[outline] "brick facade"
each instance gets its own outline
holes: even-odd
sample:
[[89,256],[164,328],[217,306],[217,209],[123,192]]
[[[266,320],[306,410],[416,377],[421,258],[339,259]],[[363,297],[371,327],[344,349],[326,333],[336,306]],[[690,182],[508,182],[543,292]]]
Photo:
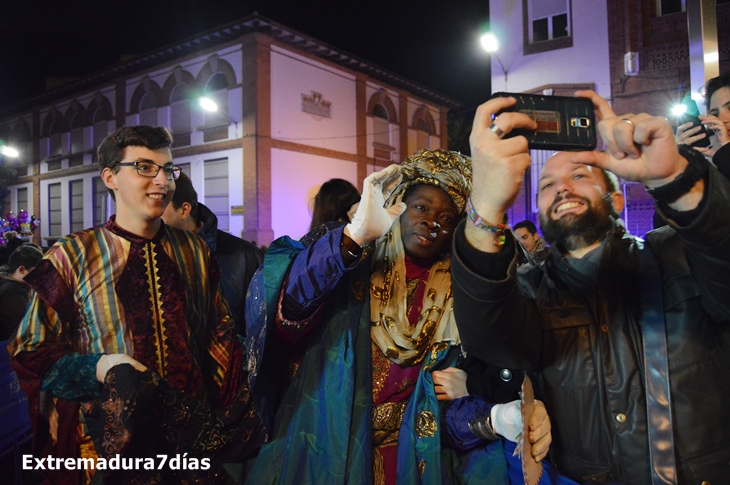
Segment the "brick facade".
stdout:
[[[614,109],[617,113],[644,112],[656,115],[668,116],[670,110],[690,89],[689,51],[686,12],[657,17],[655,2],[636,0],[612,0],[607,2],[611,88]],[[718,38],[721,72],[730,69],[730,31],[718,27]],[[624,55],[628,52],[639,52],[639,73],[635,76],[624,75]],[[726,26],[730,20],[730,3],[717,5],[717,26]]]

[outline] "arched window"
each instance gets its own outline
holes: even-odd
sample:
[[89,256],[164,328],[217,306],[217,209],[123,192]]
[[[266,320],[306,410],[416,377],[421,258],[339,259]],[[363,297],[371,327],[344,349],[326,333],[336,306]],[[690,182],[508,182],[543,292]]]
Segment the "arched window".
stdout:
[[110,115],[106,107],[103,103],[95,112],[93,116],[93,138],[94,146],[98,147],[104,139],[109,133],[108,122]]
[[390,126],[388,112],[385,106],[381,104],[376,104],[373,109],[373,126],[374,142],[387,146],[391,146],[390,131]]
[[389,119],[387,109],[381,104],[376,104],[374,108],[373,109],[373,116],[381,118],[387,120]]
[[[372,118],[372,128],[373,144],[376,154],[376,158],[388,159],[395,146],[391,131],[391,124],[398,124],[398,117],[395,105],[385,90],[381,89],[373,94],[369,99],[367,112]],[[389,154],[386,156],[380,156],[380,155]]]
[[151,91],[145,94],[142,99],[140,103],[140,111],[153,108],[157,108],[158,102],[157,96]]
[[79,113],[74,116],[71,122],[71,126],[70,127],[72,131],[79,128],[83,128],[86,124],[86,120],[84,116],[83,115]]
[[63,123],[61,119],[56,119],[51,125],[51,127],[49,133],[50,135],[62,133],[63,131]]
[[415,128],[420,131],[423,131],[429,134],[430,134],[431,129],[428,123],[425,119],[421,118],[420,118],[416,120],[416,123]]
[[190,90],[187,84],[181,82],[173,90],[170,97],[170,127],[175,135],[191,133],[191,118],[189,92]]
[[205,112],[205,126],[221,126],[228,125],[229,121],[225,114],[228,113],[228,80],[225,74],[221,72],[217,72],[210,77],[206,83],[205,88],[206,96],[211,99],[218,105],[218,112]]
[[139,119],[141,125],[146,125],[155,126],[158,124],[157,115],[157,109],[159,101],[154,92],[149,91],[141,98],[139,111],[140,111]]
[[414,114],[412,126],[416,131],[416,150],[427,149],[433,148],[431,145],[431,136],[436,134],[436,125],[429,109],[422,105]]
[[62,143],[62,134],[64,130],[62,119],[59,115],[51,124],[49,131],[49,156],[58,156],[62,155],[63,150]]
[[227,89],[229,84],[227,78],[223,72],[219,72],[214,74],[208,79],[205,90],[209,93],[223,89]]
[[170,98],[171,103],[182,101],[187,101],[188,99],[189,88],[188,85],[184,83],[180,83],[174,88]]
[[70,124],[71,138],[71,153],[73,154],[82,152],[84,150],[83,139],[83,130],[86,125],[86,117],[81,113],[77,113],[72,119]]

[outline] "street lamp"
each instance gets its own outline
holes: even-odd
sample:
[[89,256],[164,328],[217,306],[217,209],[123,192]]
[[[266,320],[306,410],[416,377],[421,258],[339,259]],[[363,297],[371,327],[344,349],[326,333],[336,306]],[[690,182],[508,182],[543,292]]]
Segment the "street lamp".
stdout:
[[497,53],[500,46],[497,37],[490,32],[481,36],[480,40],[481,44],[485,51],[492,55],[496,58],[504,73],[505,81],[505,90],[507,89],[508,69],[505,67]]
[[235,124],[237,132],[238,128],[238,122],[225,112],[219,110],[217,103],[213,99],[203,96],[198,99],[199,104],[202,109],[208,112],[213,112],[218,113],[222,115],[227,118],[230,122]]
[[10,158],[15,158],[19,157],[19,153],[18,150],[8,146],[4,146],[0,147],[0,154],[1,154]]

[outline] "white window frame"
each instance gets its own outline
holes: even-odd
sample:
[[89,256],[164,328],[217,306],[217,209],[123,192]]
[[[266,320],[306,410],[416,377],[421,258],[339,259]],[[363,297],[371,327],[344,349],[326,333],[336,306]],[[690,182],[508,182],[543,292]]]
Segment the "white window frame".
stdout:
[[[528,10],[528,30],[529,40],[530,44],[535,43],[533,33],[533,21],[540,20],[544,18],[548,18],[548,39],[543,40],[537,42],[545,42],[553,40],[557,40],[553,36],[553,24],[552,19],[554,16],[535,18],[533,18],[532,11],[532,0],[527,0]],[[558,38],[561,39],[572,36],[571,23],[571,0],[565,0],[566,5],[567,25],[567,36]],[[685,0],[682,0],[684,4]]]
[[656,12],[658,17],[659,17],[667,15],[673,15],[673,14],[686,12],[686,0],[681,0],[681,12],[673,12],[664,14],[662,11],[661,2],[661,0],[657,0],[656,3]]

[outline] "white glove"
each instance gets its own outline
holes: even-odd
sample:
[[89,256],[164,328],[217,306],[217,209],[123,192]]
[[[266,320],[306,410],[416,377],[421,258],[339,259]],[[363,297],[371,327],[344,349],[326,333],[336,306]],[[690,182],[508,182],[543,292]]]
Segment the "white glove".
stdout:
[[141,372],[148,370],[145,366],[128,355],[124,354],[104,354],[97,363],[96,368],[96,377],[99,382],[103,383],[107,373],[114,366],[121,364],[129,364]]
[[386,210],[384,206],[385,201],[392,191],[398,184],[402,178],[398,165],[392,165],[378,172],[373,173],[364,180],[364,186],[362,196],[358,207],[350,223],[345,226],[344,233],[361,247],[368,243],[381,237],[388,231],[393,223],[406,209],[406,204],[402,202],[395,204]]
[[497,404],[492,407],[490,415],[492,426],[495,432],[510,441],[515,442],[522,432],[523,425],[521,411],[521,400],[516,400],[509,403],[501,404]]
[[359,206],[360,202],[358,201],[351,206],[347,213],[348,221],[352,221],[357,210]]

